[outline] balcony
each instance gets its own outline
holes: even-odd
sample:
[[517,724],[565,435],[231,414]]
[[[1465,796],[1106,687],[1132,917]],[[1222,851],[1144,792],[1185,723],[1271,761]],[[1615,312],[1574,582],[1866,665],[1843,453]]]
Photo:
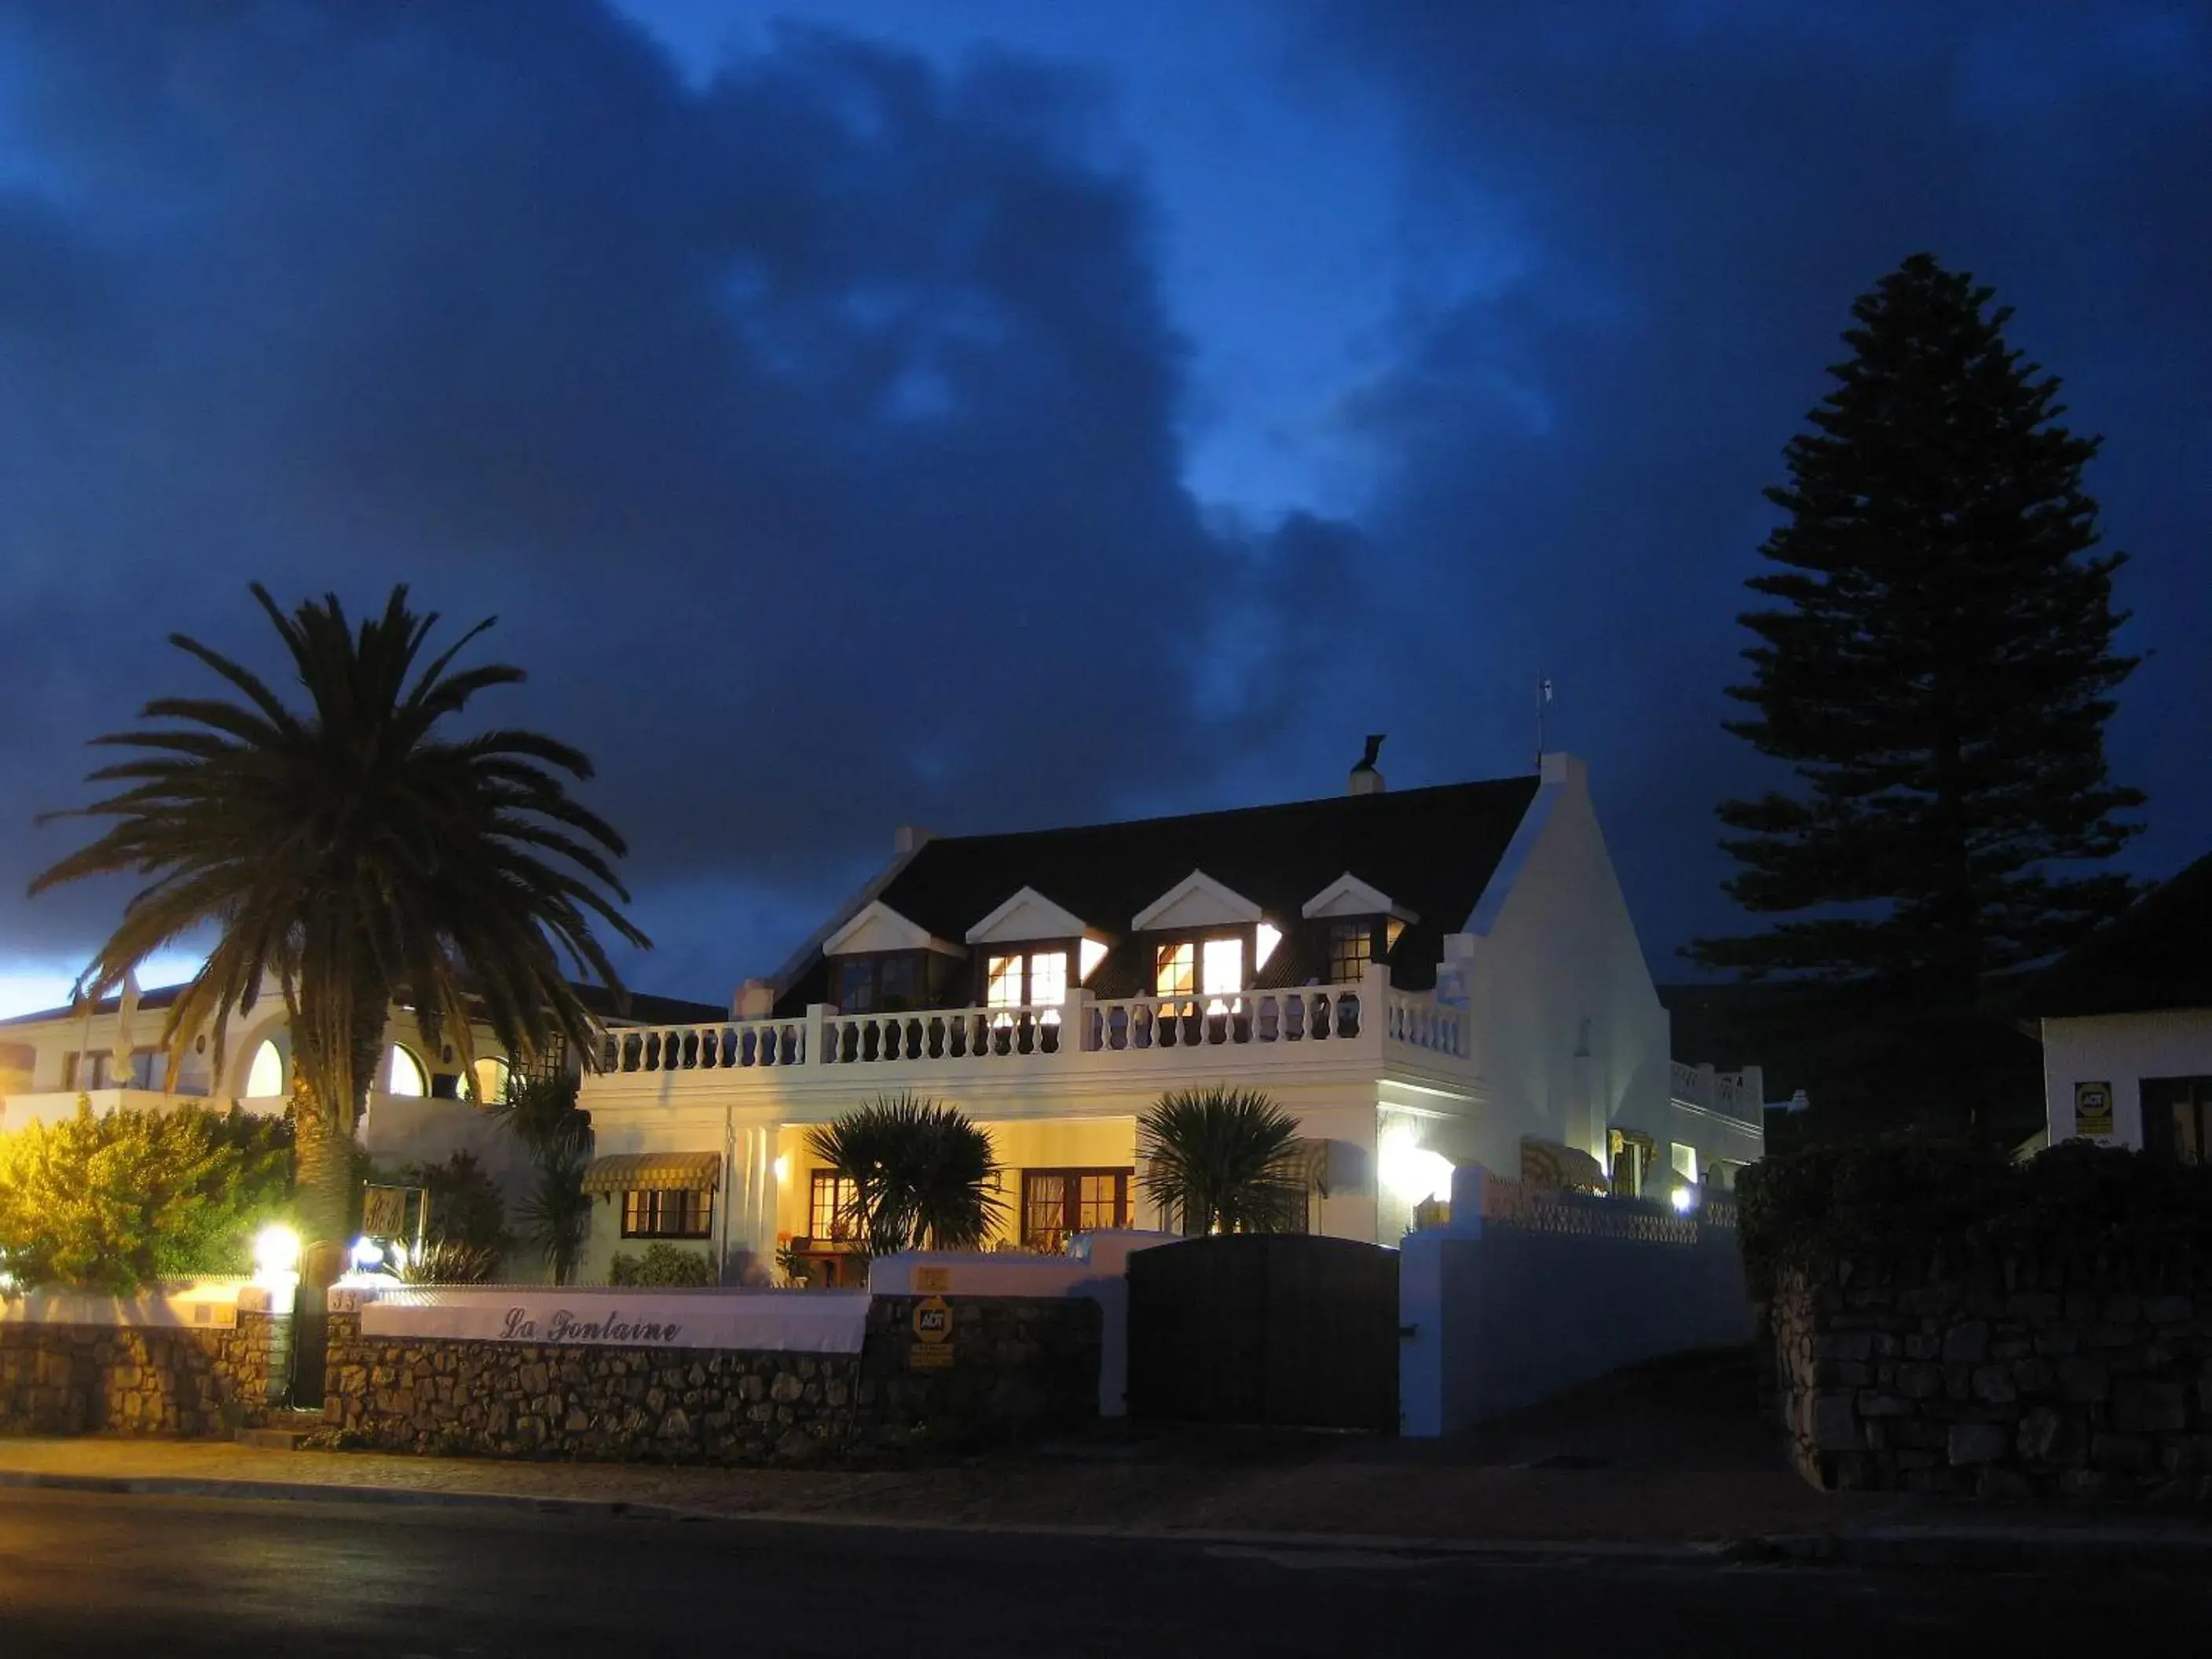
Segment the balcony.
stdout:
[[1707,1109],[1750,1125],[1764,1126],[1763,1076],[1755,1067],[1741,1073],[1719,1073],[1711,1065],[1692,1065],[1673,1060],[1670,1064],[1670,1093],[1674,1101]]
[[1394,990],[1379,968],[1360,983],[1222,994],[1097,1000],[1079,988],[1061,1005],[848,1014],[817,1004],[801,1016],[630,1029],[607,1034],[590,1091],[619,1090],[626,1079],[681,1073],[784,1073],[825,1079],[859,1068],[894,1066],[922,1073],[1059,1071],[1152,1073],[1184,1061],[1270,1067],[1338,1061],[1401,1065],[1472,1077],[1474,1069],[1466,1011],[1437,1004],[1433,994]]

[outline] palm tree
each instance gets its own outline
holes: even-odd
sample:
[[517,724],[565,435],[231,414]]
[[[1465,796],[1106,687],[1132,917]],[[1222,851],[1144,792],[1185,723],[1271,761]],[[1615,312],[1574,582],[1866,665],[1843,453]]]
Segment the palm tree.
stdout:
[[259,583],[250,589],[288,649],[307,704],[295,711],[247,668],[182,633],[169,637],[244,698],[157,698],[141,712],[154,726],[93,740],[142,752],[88,776],[114,792],[69,815],[111,821],[100,838],[37,877],[33,893],[83,878],[125,872],[148,878],[85,973],[83,989],[99,995],[165,943],[211,922],[221,934],[205,964],[168,1012],[172,1087],[182,1036],[211,1029],[220,1069],[226,1014],[248,1012],[270,985],[283,996],[293,1033],[300,1222],[314,1246],[311,1277],[334,1272],[347,1211],[351,1127],[374,1071],[391,1000],[404,996],[433,1053],[450,1040],[471,1072],[471,1012],[477,1012],[514,1056],[593,1053],[592,1020],[567,975],[586,972],[620,990],[593,922],[638,947],[649,941],[614,908],[629,898],[609,862],[626,850],[614,829],[570,798],[561,777],[589,778],[587,757],[550,736],[509,728],[448,738],[439,729],[483,690],[526,678],[503,663],[453,672],[456,654],[492,624],[489,618],[427,662],[423,647],[439,617],[410,611],[404,585],[356,631],[335,595],[284,613]]
[[811,1152],[853,1186],[849,1218],[866,1241],[870,1255],[892,1255],[907,1249],[969,1249],[981,1245],[1003,1206],[993,1189],[998,1170],[988,1135],[956,1109],[908,1093],[873,1100],[834,1121],[808,1132]]
[[581,1186],[594,1143],[590,1115],[578,1107],[579,1079],[564,1069],[550,1074],[532,1075],[511,1070],[504,1097],[491,1110],[529,1151],[534,1164],[533,1186],[517,1207],[524,1237],[551,1269],[556,1284],[568,1284],[583,1255],[589,1233],[592,1200]]
[[1297,1165],[1297,1120],[1262,1091],[1218,1086],[1166,1093],[1139,1119],[1139,1155],[1148,1166],[1142,1182],[1148,1196],[1169,1215],[1180,1218],[1182,1232],[1194,1236],[1221,1231],[1270,1233],[1297,1231],[1303,1220],[1306,1188]]

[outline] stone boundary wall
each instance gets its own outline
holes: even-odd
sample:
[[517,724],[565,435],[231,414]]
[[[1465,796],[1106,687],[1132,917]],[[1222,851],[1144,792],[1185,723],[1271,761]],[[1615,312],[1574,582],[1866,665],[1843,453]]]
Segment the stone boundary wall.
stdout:
[[1780,1413],[1798,1471],[1816,1487],[2093,1499],[2212,1500],[2212,1279],[2151,1284],[2108,1272],[2008,1261],[1966,1277],[1897,1276],[1873,1262],[1846,1260],[1820,1279],[1784,1274],[1770,1307]]
[[951,1340],[924,1344],[913,1331],[915,1297],[878,1297],[872,1304],[860,1355],[363,1336],[358,1312],[331,1313],[325,1434],[336,1444],[423,1453],[735,1463],[791,1462],[966,1446],[1077,1425],[1097,1414],[1100,1309],[1086,1298],[950,1297]]
[[137,1437],[216,1437],[263,1424],[289,1388],[290,1316],[240,1307],[234,1327],[227,1328],[47,1322],[0,1322],[0,1435],[111,1434]]

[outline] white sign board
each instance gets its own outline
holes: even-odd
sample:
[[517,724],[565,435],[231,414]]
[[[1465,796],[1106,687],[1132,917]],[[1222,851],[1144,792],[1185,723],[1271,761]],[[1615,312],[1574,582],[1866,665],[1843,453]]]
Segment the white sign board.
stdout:
[[363,1335],[583,1346],[851,1353],[861,1352],[870,1297],[863,1291],[635,1291],[609,1287],[544,1287],[418,1288],[359,1293]]

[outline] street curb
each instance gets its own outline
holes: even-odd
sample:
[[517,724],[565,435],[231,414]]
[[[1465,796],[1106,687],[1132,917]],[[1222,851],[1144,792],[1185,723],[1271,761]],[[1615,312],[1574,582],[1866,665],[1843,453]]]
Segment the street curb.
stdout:
[[2212,1527],[2192,1530],[1875,1526],[1845,1533],[1757,1535],[1722,1542],[1662,1543],[1612,1540],[1499,1539],[1213,1528],[948,1521],[771,1510],[722,1511],[659,1504],[506,1492],[429,1491],[373,1486],[173,1476],[88,1475],[0,1468],[0,1489],[37,1489],[89,1493],[429,1509],[490,1510],[595,1518],[1192,1546],[1258,1555],[1332,1553],[1480,1560],[1591,1559],[1671,1565],[1859,1567],[1966,1571],[2201,1572],[2212,1565]]
[[283,1502],[327,1503],[407,1508],[492,1508],[605,1517],[619,1516],[673,1521],[708,1518],[696,1512],[664,1505],[513,1493],[428,1491],[350,1484],[337,1485],[196,1477],[79,1475],[52,1472],[0,1469],[0,1489],[38,1489],[112,1495],[191,1497]]
[[2212,1565],[2212,1530],[1928,1527],[1873,1527],[1846,1534],[1778,1535],[1746,1541],[1733,1553],[1734,1559],[1812,1565],[1979,1571],[2037,1571],[2094,1574],[2202,1572]]
[[1576,1557],[1686,1564],[1722,1561],[1733,1547],[1720,1543],[1654,1543],[1601,1540],[1486,1540],[1431,1536],[948,1521],[769,1510],[720,1511],[617,1500],[590,1500],[515,1493],[434,1492],[377,1486],[192,1477],[78,1475],[51,1472],[0,1469],[0,1488],[51,1490],[111,1495],[164,1496],[421,1508],[490,1509],[608,1518],[930,1534],[1034,1537],[1076,1540],[1181,1544],[1262,1552],[1354,1552],[1372,1554],[1511,1558]]

